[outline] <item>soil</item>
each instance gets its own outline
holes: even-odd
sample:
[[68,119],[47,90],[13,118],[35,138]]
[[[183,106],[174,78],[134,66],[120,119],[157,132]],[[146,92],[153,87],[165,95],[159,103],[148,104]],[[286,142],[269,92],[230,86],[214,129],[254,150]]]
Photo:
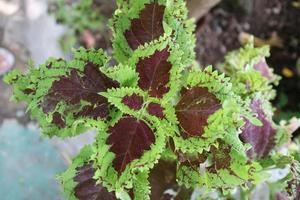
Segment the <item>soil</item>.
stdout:
[[276,74],[282,75],[282,80],[277,88],[278,96],[274,103],[278,108],[278,117],[285,118],[289,116],[287,113],[300,114],[300,73],[297,74],[297,60],[300,60],[300,1],[290,0],[251,0],[237,4],[238,1],[226,0],[210,11],[205,17],[198,21],[196,34],[197,38],[197,60],[204,66],[211,64],[216,67],[224,59],[224,55],[228,52],[241,47],[239,39],[240,33],[244,32],[252,34],[256,37],[267,40],[276,33],[283,43],[283,47],[271,47],[271,55],[267,60],[271,67],[273,67]]

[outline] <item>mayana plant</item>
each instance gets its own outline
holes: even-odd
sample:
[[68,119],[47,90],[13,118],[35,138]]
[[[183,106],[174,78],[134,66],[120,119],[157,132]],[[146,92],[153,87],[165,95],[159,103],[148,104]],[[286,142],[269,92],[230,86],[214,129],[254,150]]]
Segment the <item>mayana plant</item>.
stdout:
[[[268,47],[256,48],[250,43],[240,50],[229,54],[220,68],[224,73],[217,72],[210,66],[202,69],[195,61],[195,42],[193,21],[187,19],[187,11],[184,0],[117,0],[118,7],[111,22],[113,38],[114,57],[110,58],[103,50],[87,49],[81,48],[75,52],[74,58],[69,61],[51,58],[44,64],[35,69],[32,65],[25,76],[14,70],[4,79],[14,86],[14,100],[27,102],[33,118],[39,122],[44,135],[51,137],[55,136],[63,138],[75,136],[92,129],[97,131],[94,143],[83,148],[67,171],[59,175],[59,179],[63,186],[68,199],[124,199],[146,200],[173,199],[189,199],[197,194],[199,198],[208,198],[210,192],[214,191],[220,197],[231,197],[233,189],[239,188],[240,196],[247,198],[254,187],[258,184],[268,180],[270,169],[279,168],[297,169],[298,161],[291,155],[277,153],[280,146],[289,141],[290,135],[287,130],[272,121],[273,111],[270,101],[275,95],[271,85],[278,83],[278,77],[273,74],[266,63],[265,58],[268,54]],[[272,195],[284,195],[293,199],[297,193],[292,188],[298,187],[297,170],[291,170],[278,184]],[[109,63],[119,63],[113,67]]]

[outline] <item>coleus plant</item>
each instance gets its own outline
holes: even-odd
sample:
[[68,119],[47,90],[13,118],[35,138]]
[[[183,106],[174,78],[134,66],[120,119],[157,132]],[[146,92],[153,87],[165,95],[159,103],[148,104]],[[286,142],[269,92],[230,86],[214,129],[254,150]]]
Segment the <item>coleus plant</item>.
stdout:
[[[194,28],[193,21],[187,19],[187,12],[184,0],[117,0],[118,7],[111,22],[113,34],[114,60],[118,63],[115,67],[109,64],[111,60],[103,50],[87,49],[81,48],[75,52],[73,59],[69,61],[51,58],[38,68],[31,67],[25,76],[14,70],[4,80],[14,86],[14,100],[27,102],[33,118],[39,122],[44,135],[51,137],[55,136],[63,138],[75,136],[91,129],[98,131],[94,143],[83,148],[67,171],[58,176],[69,199],[135,199],[139,200],[150,199],[190,199],[195,188],[200,188],[203,192],[199,195],[204,196],[211,191],[217,191],[219,196],[228,196],[233,189],[239,187],[243,191],[249,191],[256,185],[267,180],[269,167],[292,167],[296,162],[291,155],[284,155],[277,153],[276,149],[289,140],[289,135],[286,130],[272,121],[273,110],[269,100],[273,98],[272,85],[277,78],[270,70],[265,61],[267,49],[257,49],[249,44],[243,49],[228,56],[221,68],[226,74],[215,71],[210,66],[202,69],[196,64],[194,51],[195,39],[193,33]],[[278,194],[283,194],[286,187],[282,186]]]

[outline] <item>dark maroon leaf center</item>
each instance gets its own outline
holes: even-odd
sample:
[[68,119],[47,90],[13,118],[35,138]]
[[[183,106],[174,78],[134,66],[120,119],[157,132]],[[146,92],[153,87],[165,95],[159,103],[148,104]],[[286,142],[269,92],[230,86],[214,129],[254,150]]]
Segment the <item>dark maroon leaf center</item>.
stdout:
[[221,169],[229,169],[231,160],[230,155],[231,150],[230,146],[223,142],[224,141],[219,141],[219,146],[218,148],[214,146],[211,147],[210,151],[212,155],[212,166],[211,166],[207,169],[212,173],[216,173]]
[[182,96],[179,102],[176,107],[176,114],[180,124],[183,130],[182,136],[186,137],[201,136],[204,132],[204,127],[207,125],[207,121],[210,115],[214,113],[221,108],[220,101],[216,97],[216,96],[208,91],[207,88],[199,87],[194,87],[189,89],[184,89],[182,92]]
[[147,108],[147,110],[149,114],[157,117],[161,119],[165,118],[164,117],[164,115],[163,110],[164,110],[160,104],[156,103],[150,103]]
[[134,94],[130,96],[126,95],[128,96],[126,96],[122,99],[122,103],[126,105],[130,108],[134,110],[140,110],[143,104],[143,97],[136,94]]
[[[100,92],[107,91],[107,89],[112,88],[119,87],[119,83],[111,79],[101,72],[97,66],[89,62],[85,67],[84,72],[80,72],[76,69],[72,69],[69,76],[61,76],[58,80],[53,82],[52,86],[45,97],[41,105],[44,112],[47,113],[52,111],[60,101],[64,101],[70,105],[70,112],[73,112],[75,117],[84,116],[88,116],[94,118],[103,118],[107,117],[108,113],[108,103],[106,99],[98,94]],[[84,106],[82,109],[80,106],[83,100],[89,103],[91,105]]]
[[149,4],[146,4],[144,9],[140,12],[139,18],[135,19],[132,20],[130,28],[124,33],[126,39],[130,47],[134,50],[138,48],[138,46],[143,45],[146,43],[158,38],[164,33],[163,26],[163,18],[165,7],[165,6],[157,4],[158,3],[153,3]]
[[110,150],[115,154],[115,158],[113,161],[113,165],[116,170],[120,173],[124,171],[128,163],[130,163],[132,160],[140,158],[146,150],[150,150],[150,146],[155,142],[155,137],[154,133],[150,127],[143,121],[130,116],[128,116],[120,119],[117,124],[110,128],[108,132],[110,134],[106,143],[111,145]]
[[169,87],[167,85],[169,82],[170,74],[169,74],[172,66],[170,62],[168,61],[167,61],[170,55],[166,47],[164,50],[160,51],[156,51],[154,54],[147,58],[142,59],[137,63],[137,67],[136,69],[139,75],[139,79],[138,84],[143,90],[148,90],[150,95],[150,96],[155,97],[161,98],[163,95],[169,91]]

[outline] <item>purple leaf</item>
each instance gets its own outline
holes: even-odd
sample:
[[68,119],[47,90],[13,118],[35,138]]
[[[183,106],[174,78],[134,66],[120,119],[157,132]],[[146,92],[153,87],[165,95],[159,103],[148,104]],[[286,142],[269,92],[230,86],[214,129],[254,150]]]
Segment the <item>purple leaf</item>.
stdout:
[[160,104],[156,103],[150,103],[147,108],[147,110],[149,114],[157,117],[161,119],[165,118],[164,117],[164,115],[163,110],[164,110]]
[[157,4],[158,3],[152,3],[150,4],[146,4],[144,9],[140,12],[139,18],[135,19],[132,20],[130,28],[124,33],[124,35],[130,47],[134,50],[138,48],[138,46],[142,45],[146,43],[154,40],[157,39],[164,33],[163,26],[162,21],[163,23],[163,18],[165,7],[165,6]]
[[136,94],[132,94],[131,96],[126,96],[122,99],[122,103],[126,105],[130,108],[134,110],[140,110],[143,104],[143,97]]
[[270,73],[270,69],[265,59],[266,58],[261,58],[261,60],[253,66],[255,70],[259,71],[261,74],[263,76],[269,80],[273,79],[272,78]]
[[[41,104],[43,111],[46,113],[53,111],[58,103],[61,101],[63,101],[70,105],[69,111],[74,113],[74,117],[86,116],[94,118],[106,118],[108,114],[109,106],[107,100],[102,96],[97,93],[101,92],[106,91],[111,88],[119,87],[119,83],[109,78],[99,70],[98,66],[91,63],[89,63],[85,66],[83,74],[76,69],[72,69],[69,76],[63,76],[59,78],[59,80],[54,81],[46,96]],[[86,101],[91,104],[80,109],[81,102],[82,100]],[[60,126],[59,124],[56,125]]]
[[271,150],[275,145],[275,141],[276,129],[273,128],[271,122],[267,117],[264,111],[263,111],[261,102],[258,100],[253,100],[250,106],[252,110],[256,115],[257,113],[257,118],[261,121],[263,125],[261,126],[257,126],[253,125],[250,121],[246,119],[246,122],[240,135],[240,139],[245,143],[248,143],[252,145],[252,147],[247,153],[248,157],[253,158],[251,157],[256,156],[258,158],[263,158],[267,156]]
[[143,121],[130,116],[127,116],[120,119],[117,124],[110,128],[108,132],[110,134],[107,140],[107,144],[111,144],[110,151],[115,153],[115,158],[113,161],[113,165],[116,171],[120,173],[124,171],[128,163],[130,163],[132,160],[140,158],[146,150],[150,150],[150,146],[155,142],[155,137],[154,133],[150,127]]
[[208,91],[207,88],[199,87],[195,87],[188,89],[183,89],[181,93],[182,96],[176,107],[176,113],[179,123],[183,130],[182,136],[185,137],[201,136],[204,132],[204,128],[207,124],[207,121],[210,115],[211,115],[221,108],[220,101],[216,97],[216,96]]
[[169,91],[169,87],[167,85],[169,81],[170,75],[170,71],[172,66],[170,62],[168,61],[167,61],[170,55],[166,47],[165,49],[161,51],[157,51],[152,55],[150,57],[141,59],[137,64],[137,68],[136,69],[139,75],[139,79],[138,84],[143,90],[148,90],[150,95],[150,96],[160,98],[166,93]]
[[96,180],[93,179],[94,173],[95,175],[95,171],[93,168],[92,163],[86,163],[81,167],[77,169],[77,173],[75,177],[74,176],[74,181],[78,183],[74,189],[75,196],[80,200],[117,200],[117,199],[114,193],[110,192],[108,192],[106,188],[101,185],[100,184],[96,185]]

